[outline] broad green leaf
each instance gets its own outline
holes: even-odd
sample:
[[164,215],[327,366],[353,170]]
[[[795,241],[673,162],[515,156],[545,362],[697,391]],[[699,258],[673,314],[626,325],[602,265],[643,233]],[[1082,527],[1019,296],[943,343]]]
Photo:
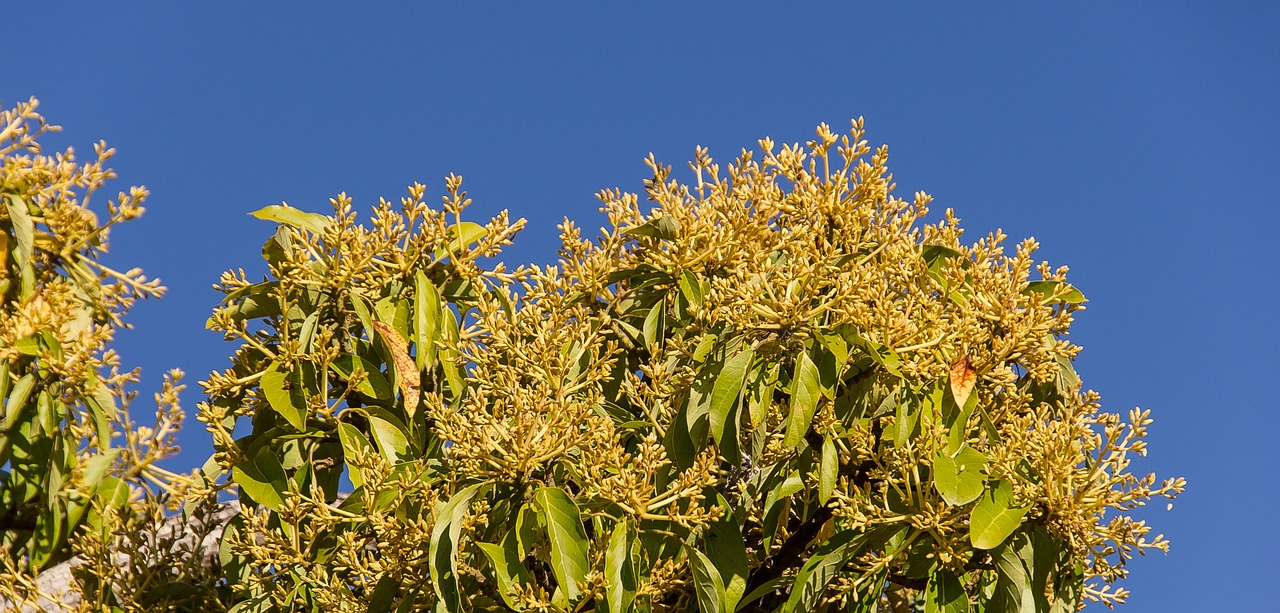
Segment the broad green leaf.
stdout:
[[36,381],[35,372],[27,374],[20,378],[10,391],[9,395],[5,404],[5,412],[3,416],[3,430],[11,430],[27,403]]
[[1018,528],[1023,517],[1030,507],[1012,507],[1012,487],[1007,481],[998,481],[990,486],[980,499],[976,507],[970,513],[970,540],[975,549],[992,549],[999,545]]
[[633,531],[627,522],[618,522],[613,529],[605,556],[606,598],[609,613],[621,613],[629,611],[638,589],[638,583],[632,559],[632,549]]
[[34,249],[35,226],[30,216],[28,206],[24,199],[15,194],[9,194],[6,204],[16,240],[15,255],[15,261],[19,269],[25,268],[30,264]]
[[818,368],[807,351],[801,353],[796,363],[791,401],[784,441],[785,446],[794,448],[802,441],[809,430],[820,399],[823,394]]
[[571,498],[561,489],[553,487],[543,487],[536,492],[535,498],[551,544],[551,566],[560,588],[571,602],[575,602],[583,595],[577,583],[585,581],[589,565],[587,556],[588,540],[578,509]]
[[844,565],[857,551],[857,540],[858,534],[852,531],[844,531],[838,533],[825,545],[818,550],[802,567],[795,579],[788,600],[777,610],[781,613],[798,613],[814,611],[826,587]]
[[646,347],[653,347],[664,338],[665,328],[665,313],[666,305],[665,300],[660,300],[652,308],[646,316],[645,320],[642,327],[642,333],[645,341]]
[[1026,532],[1019,532],[990,553],[996,572],[996,581],[993,594],[988,608],[992,610],[1011,613],[1037,613],[1050,610],[1050,605],[1045,595],[1048,567],[1036,568],[1037,548],[1033,546],[1032,535]]
[[679,283],[681,293],[689,303],[691,305],[701,307],[704,297],[704,293],[702,283],[693,272],[686,270],[681,272]]
[[280,370],[281,365],[273,360],[260,379],[261,388],[266,399],[271,408],[281,415],[297,430],[305,432],[306,428],[307,410],[305,400],[305,391],[295,388],[300,387],[298,378],[289,376],[289,374]]
[[303,211],[281,203],[281,205],[269,205],[250,214],[259,219],[277,222],[305,230],[317,235],[323,234],[326,228],[331,222],[330,218],[320,214]]
[[330,363],[330,367],[339,377],[349,380],[357,366],[366,373],[366,377],[355,389],[361,394],[380,403],[388,404],[394,400],[394,392],[389,382],[377,366],[361,357],[347,354],[339,356]]
[[436,365],[437,349],[435,342],[439,339],[440,329],[441,300],[438,289],[420,269],[415,274],[414,329],[416,350],[415,359],[418,370],[425,371]]
[[688,547],[687,551],[693,574],[695,590],[700,613],[719,613],[727,610],[725,606],[725,589],[722,577],[710,559],[696,548]]
[[920,407],[910,393],[897,397],[896,418],[893,426],[894,442],[895,447],[900,448],[905,445],[914,431],[920,415]]
[[671,239],[675,238],[680,227],[680,225],[673,217],[662,215],[653,218],[641,225],[629,229],[622,232],[626,235],[634,237],[652,237],[662,239]]
[[770,366],[762,362],[752,373],[748,388],[747,399],[750,418],[753,427],[757,427],[764,421],[772,405],[777,376],[777,371],[779,367],[776,363]]
[[442,326],[441,333],[445,346],[439,353],[439,357],[446,381],[454,398],[460,398],[465,390],[465,373],[462,366],[455,361],[460,355],[457,349],[460,337],[460,326],[457,318],[452,310],[446,304],[442,306],[441,315]]
[[963,585],[959,577],[945,569],[937,568],[931,574],[926,588],[925,601],[925,613],[968,613],[970,609],[968,598]]
[[979,397],[975,394],[970,394],[964,405],[954,416],[954,421],[948,424],[948,436],[946,450],[951,453],[960,449],[968,439],[968,422],[978,405]]
[[436,521],[432,531],[429,549],[429,577],[434,590],[437,594],[442,612],[450,613],[463,611],[458,583],[458,563],[457,548],[460,542],[463,520],[470,506],[471,501],[480,486],[472,485],[454,494],[436,515]]
[[714,347],[718,337],[714,334],[705,334],[700,339],[693,353],[693,360],[699,363],[703,362]]
[[708,413],[711,433],[718,447],[726,449],[726,433],[733,437],[733,446],[736,447],[738,411],[739,400],[742,394],[745,378],[755,353],[750,346],[745,346],[730,357],[724,364],[716,378],[712,391]]
[[278,512],[283,504],[283,493],[287,490],[286,483],[287,479],[284,469],[279,460],[270,449],[263,447],[253,459],[233,468],[233,480],[246,495],[256,502]]
[[778,577],[767,581],[743,597],[738,604],[736,610],[740,611],[746,609],[749,604],[775,591],[791,581],[786,577]]
[[721,576],[724,586],[726,611],[735,611],[746,589],[750,568],[743,537],[731,511],[732,507],[722,495],[716,494],[718,506],[725,510],[718,519],[709,525],[705,538],[705,547],[707,556]]
[[449,232],[451,239],[451,251],[455,254],[459,254],[465,249],[481,240],[487,233],[485,227],[480,224],[473,222],[462,222],[454,226],[450,227]]
[[394,465],[406,455],[408,448],[408,440],[405,433],[407,429],[399,420],[388,412],[374,407],[364,407],[360,410],[367,415],[374,439],[382,455],[389,463]]
[[514,595],[514,588],[516,584],[527,585],[532,582],[528,571],[521,563],[521,556],[510,548],[497,544],[477,543],[494,570],[494,574],[499,592],[504,602],[513,609],[517,609],[518,605]]
[[838,471],[838,456],[833,437],[829,435],[824,437],[821,454],[819,476],[819,487],[818,504],[823,505],[830,499],[836,483]]
[[980,498],[984,489],[984,475],[987,459],[982,453],[966,445],[954,454],[942,451],[935,456],[933,466],[934,485],[947,503],[954,506],[962,506]]
[[1021,293],[1028,295],[1033,293],[1038,294],[1046,301],[1051,301],[1055,303],[1071,303],[1076,304],[1086,302],[1086,298],[1079,290],[1067,283],[1049,280],[1029,282]]
[[400,581],[394,577],[387,575],[383,575],[376,584],[370,597],[367,613],[382,613],[390,610],[391,605],[393,604],[395,595],[400,586]]
[[56,507],[46,509],[41,513],[36,522],[31,549],[31,564],[34,569],[41,569],[46,566],[63,541],[64,537],[64,519],[60,510]]
[[856,329],[842,325],[841,330],[849,344],[861,349],[875,362],[883,367],[888,372],[898,377],[903,376],[900,370],[900,358],[894,350],[884,345],[863,337]]
[[361,487],[363,483],[362,471],[356,466],[351,463],[351,458],[359,452],[365,451],[370,452],[375,451],[373,446],[363,434],[355,427],[350,424],[343,422],[338,424],[338,432],[349,472],[349,477],[354,487]]

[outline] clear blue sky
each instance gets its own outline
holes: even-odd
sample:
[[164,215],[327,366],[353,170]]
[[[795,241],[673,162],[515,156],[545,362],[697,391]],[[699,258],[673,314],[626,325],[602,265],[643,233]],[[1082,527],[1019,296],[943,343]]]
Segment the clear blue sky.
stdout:
[[[101,137],[117,148],[118,188],[143,183],[154,193],[146,216],[113,234],[113,262],[142,266],[170,287],[168,298],[137,307],[118,346],[127,362],[144,366],[145,393],[174,365],[190,373],[189,409],[200,399],[195,380],[226,365],[232,347],[201,326],[218,297],[209,287],[230,266],[261,272],[258,249],[272,228],[245,213],[273,202],[324,211],[329,197],[345,189],[363,206],[421,180],[438,195],[445,173],[462,173],[475,201],[474,218],[505,208],[531,221],[507,260],[547,262],[555,253],[555,225],[566,215],[591,228],[602,222],[593,193],[608,186],[640,191],[648,151],[681,169],[698,144],[725,160],[766,134],[785,142],[808,139],[819,121],[843,128],[851,117],[865,116],[872,143],[887,143],[902,195],[922,188],[959,213],[973,237],[1001,227],[1014,239],[1035,235],[1051,263],[1071,265],[1073,279],[1091,300],[1072,335],[1085,348],[1077,367],[1112,411],[1149,406],[1156,417],[1150,454],[1136,469],[1188,477],[1191,489],[1168,513],[1160,503],[1146,515],[1173,540],[1173,552],[1136,561],[1129,611],[1264,610],[1268,586],[1280,580],[1276,444],[1277,318],[1275,177],[1280,176],[1280,10],[1271,3],[1074,3],[902,2],[890,9],[845,2],[785,9],[756,1],[692,9],[684,3],[576,3],[474,3],[477,8],[326,8],[320,3],[203,3],[133,2],[128,8],[60,3],[15,3],[0,10],[0,98],[7,104],[35,94],[48,118],[67,129],[47,144],[87,151]],[[209,452],[206,433],[192,419],[176,467],[196,467]]]

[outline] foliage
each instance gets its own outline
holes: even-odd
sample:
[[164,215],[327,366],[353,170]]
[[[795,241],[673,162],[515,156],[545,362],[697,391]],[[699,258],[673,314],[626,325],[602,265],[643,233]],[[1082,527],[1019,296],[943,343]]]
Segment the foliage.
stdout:
[[[814,142],[779,147],[767,139],[723,168],[699,148],[687,185],[650,157],[646,212],[637,195],[609,189],[599,194],[608,225],[592,240],[566,219],[558,265],[509,268],[493,260],[525,223],[502,213],[483,225],[461,218],[471,200],[453,175],[439,209],[425,204],[425,186],[414,184],[397,204],[382,200],[365,226],[344,194],[332,200],[332,216],[275,204],[254,213],[278,226],[262,250],[269,274],[258,282],[239,270],[224,273],[217,287],[226,295],[206,325],[237,344],[230,369],[208,376],[198,413],[217,450],[197,475],[162,478],[196,517],[211,517],[217,490],[236,494],[242,509],[221,535],[217,576],[195,569],[157,580],[138,572],[117,574],[110,591],[121,606],[149,598],[200,610],[449,611],[480,610],[585,611],[1072,611],[1084,600],[1121,603],[1129,558],[1168,543],[1127,513],[1155,496],[1175,497],[1185,482],[1131,474],[1130,455],[1144,453],[1148,413],[1105,414],[1071,367],[1079,349],[1066,336],[1085,296],[1066,281],[1066,269],[1034,262],[1035,240],[1025,240],[1007,254],[999,232],[966,245],[953,212],[926,224],[929,197],[895,198],[885,149],[869,150],[860,119],[844,137],[821,125]],[[154,503],[117,522],[135,535],[162,519]],[[88,560],[134,542],[85,538]],[[169,586],[162,594],[133,588],[150,580]]]
[[[116,175],[105,165],[115,151],[98,142],[93,161],[79,164],[72,149],[52,156],[42,154],[37,138],[59,128],[44,123],[34,99],[0,112],[0,322],[0,578],[0,600],[15,605],[58,596],[39,592],[32,575],[76,556],[79,562],[96,561],[115,570],[122,556],[138,558],[136,548],[120,545],[151,531],[167,500],[170,506],[181,503],[180,478],[156,464],[177,450],[173,440],[183,417],[177,399],[181,372],[171,371],[158,395],[154,427],[133,423],[127,410],[133,395],[124,388],[138,379],[137,371],[121,371],[119,358],[108,346],[129,307],[138,299],[161,296],[164,288],[135,269],[121,272],[100,262],[111,227],[141,216],[147,191],[137,186],[107,202],[105,222],[89,207],[90,196]],[[113,600],[112,588],[99,573],[99,603]],[[85,550],[97,543],[97,553]]]

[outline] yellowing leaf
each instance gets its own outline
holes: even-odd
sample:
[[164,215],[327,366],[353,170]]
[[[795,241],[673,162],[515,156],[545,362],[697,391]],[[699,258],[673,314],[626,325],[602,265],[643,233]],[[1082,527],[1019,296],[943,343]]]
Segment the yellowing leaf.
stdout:
[[398,331],[384,322],[375,320],[371,323],[377,330],[390,350],[393,358],[397,376],[396,380],[404,399],[405,411],[411,419],[416,412],[420,396],[420,374],[413,359],[408,352],[408,344]]
[[977,373],[973,366],[971,356],[966,354],[963,358],[952,365],[950,372],[950,386],[957,405],[963,407],[971,394],[976,383]]

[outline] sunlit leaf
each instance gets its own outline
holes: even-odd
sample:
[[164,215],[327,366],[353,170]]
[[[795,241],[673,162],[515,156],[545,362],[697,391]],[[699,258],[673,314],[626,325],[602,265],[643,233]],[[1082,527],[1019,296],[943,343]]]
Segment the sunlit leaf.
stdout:
[[681,225],[674,218],[665,215],[661,215],[651,219],[643,224],[624,231],[625,235],[636,237],[642,236],[663,239],[674,239]]
[[605,557],[606,599],[609,613],[622,613],[630,610],[631,604],[635,598],[638,587],[637,577],[632,559],[632,549],[633,531],[626,521],[616,523],[611,535]]
[[274,511],[279,511],[283,503],[283,494],[286,490],[286,474],[279,460],[271,450],[264,447],[258,451],[257,455],[249,461],[237,466],[233,469],[233,480],[244,494],[256,502]]
[[987,459],[981,452],[966,446],[953,455],[945,451],[939,452],[935,457],[933,462],[935,487],[947,503],[954,506],[962,506],[979,498],[984,490],[984,472]]
[[454,494],[437,514],[435,524],[432,530],[429,551],[429,578],[438,598],[441,611],[450,613],[462,611],[461,598],[458,582],[458,561],[457,548],[460,544],[463,520],[478,489],[479,485],[472,485]]
[[20,269],[25,268],[30,264],[33,255],[35,230],[33,221],[30,216],[27,204],[23,198],[15,194],[8,194],[6,204],[16,240],[16,247],[14,251],[16,263]]
[[690,565],[692,569],[695,590],[700,612],[705,613],[719,613],[726,610],[725,605],[725,589],[723,579],[714,565],[706,555],[690,546],[687,550]]
[[970,609],[968,597],[959,577],[943,568],[937,568],[931,574],[925,592],[925,613],[968,613]]
[[273,361],[261,378],[260,382],[263,393],[272,409],[281,415],[296,429],[300,431],[306,431],[306,424],[307,412],[305,400],[299,400],[305,397],[303,391],[292,388],[299,382],[287,373],[280,370],[281,365],[277,362]]
[[794,390],[791,397],[791,403],[783,445],[790,447],[798,446],[808,432],[819,401],[823,394],[818,368],[807,351],[801,353],[796,363],[794,378]]
[[837,480],[839,458],[834,440],[830,435],[823,438],[820,462],[818,504],[825,504],[830,499]]
[[518,608],[514,587],[518,584],[527,585],[531,582],[529,572],[521,563],[521,555],[509,548],[498,544],[476,543],[485,555],[493,569],[499,593],[508,606],[514,609]]
[[551,556],[550,563],[560,588],[567,596],[570,602],[576,602],[583,594],[577,584],[584,581],[590,567],[587,556],[588,540],[578,509],[571,498],[561,489],[553,487],[543,487],[534,495],[551,545]]
[[998,546],[1017,529],[1030,507],[1013,507],[1012,502],[1012,489],[1008,481],[999,481],[990,485],[970,514],[970,541],[976,549],[992,549]]
[[1038,294],[1045,300],[1060,303],[1071,303],[1076,304],[1086,302],[1086,298],[1079,290],[1067,283],[1050,280],[1028,282],[1022,293],[1027,294]]
[[323,215],[304,211],[282,204],[280,205],[269,205],[251,213],[255,218],[281,223],[305,230],[317,235],[322,235],[332,219]]
[[724,449],[726,445],[725,437],[727,433],[734,437],[733,445],[736,449],[737,423],[730,423],[738,419],[739,412],[736,410],[739,404],[747,372],[754,356],[753,350],[748,346],[739,350],[726,360],[717,377],[712,390],[708,415],[712,437],[720,448]]
[[441,299],[437,288],[422,271],[417,271],[415,275],[414,330],[416,350],[415,363],[420,372],[435,367],[437,351],[436,342],[439,338],[441,306]]

